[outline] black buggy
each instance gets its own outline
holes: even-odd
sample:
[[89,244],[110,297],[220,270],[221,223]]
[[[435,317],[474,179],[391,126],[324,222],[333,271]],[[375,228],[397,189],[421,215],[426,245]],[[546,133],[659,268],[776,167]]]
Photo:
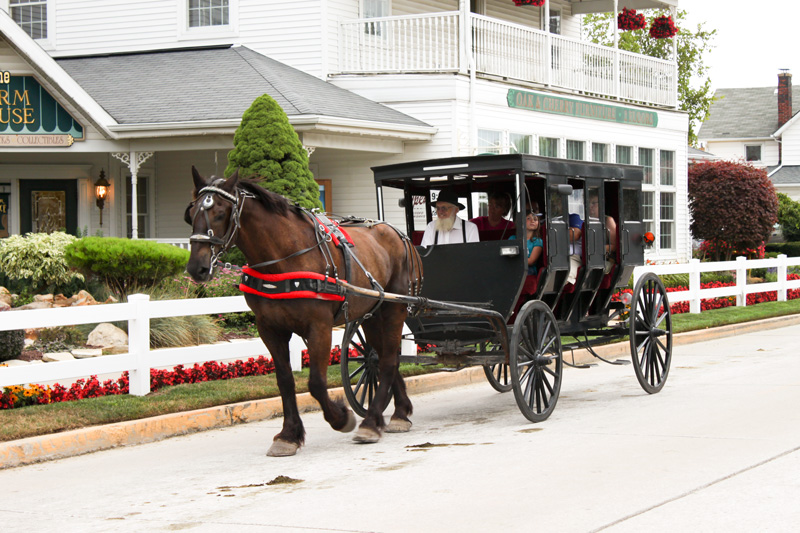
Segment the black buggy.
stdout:
[[[401,362],[445,365],[454,369],[481,364],[492,387],[501,392],[512,390],[523,415],[533,422],[544,421],[552,412],[559,398],[564,363],[562,351],[583,347],[602,360],[591,347],[629,336],[634,374],[647,393],[660,392],[668,376],[672,350],[671,316],[666,291],[658,277],[650,273],[639,279],[629,304],[611,298],[619,289],[627,286],[635,266],[644,265],[644,248],[653,239],[642,219],[642,167],[557,159],[517,154],[449,158],[374,167],[379,219],[386,220],[389,203],[403,207],[408,235],[419,245],[426,224],[432,220],[436,194],[446,188],[455,191],[466,209],[458,215],[468,219],[478,215],[489,194],[499,191],[510,196],[513,229],[480,231],[480,242],[418,247],[424,266],[423,297],[406,297],[410,312],[407,324],[421,355],[401,355]],[[345,393],[352,408],[363,417],[377,389],[377,355],[363,338],[357,321],[348,323],[343,337],[341,365]],[[541,213],[543,250],[535,280],[527,275],[526,210],[532,208]],[[570,265],[569,216],[573,212],[582,218],[581,262],[574,284],[567,281]],[[614,237],[609,234],[607,216],[617,224]],[[589,199],[599,203],[599,211],[590,212]],[[615,251],[606,251],[611,238],[615,237]]]

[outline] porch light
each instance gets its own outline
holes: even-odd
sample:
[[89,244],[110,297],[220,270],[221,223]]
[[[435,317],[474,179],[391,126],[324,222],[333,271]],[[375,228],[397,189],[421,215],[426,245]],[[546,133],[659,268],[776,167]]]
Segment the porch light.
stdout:
[[101,169],[98,180],[95,183],[96,204],[100,211],[100,226],[102,226],[102,215],[106,198],[110,184],[105,177],[104,169]]

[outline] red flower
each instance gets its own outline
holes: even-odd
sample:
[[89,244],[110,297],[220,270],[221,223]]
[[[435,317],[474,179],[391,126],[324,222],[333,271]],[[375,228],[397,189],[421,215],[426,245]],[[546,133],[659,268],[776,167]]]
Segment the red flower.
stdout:
[[659,39],[666,38],[672,38],[677,34],[679,30],[674,24],[672,17],[667,15],[663,15],[658,17],[654,18],[649,31],[649,35],[653,38]]
[[540,6],[544,5],[545,0],[514,0],[514,2],[516,6],[530,5],[536,6]]
[[646,26],[646,20],[644,15],[639,13],[634,9],[623,8],[623,10],[618,15],[618,28],[624,30],[630,31],[644,29]]

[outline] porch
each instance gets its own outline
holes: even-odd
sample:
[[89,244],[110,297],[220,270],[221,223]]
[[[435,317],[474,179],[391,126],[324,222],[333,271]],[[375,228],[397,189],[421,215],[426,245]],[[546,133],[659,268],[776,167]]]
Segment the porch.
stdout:
[[652,106],[677,108],[677,64],[672,62],[555,34],[524,25],[463,11],[370,18],[346,21],[340,24],[339,41],[339,74],[357,74],[449,72],[481,76],[570,91],[584,95]]

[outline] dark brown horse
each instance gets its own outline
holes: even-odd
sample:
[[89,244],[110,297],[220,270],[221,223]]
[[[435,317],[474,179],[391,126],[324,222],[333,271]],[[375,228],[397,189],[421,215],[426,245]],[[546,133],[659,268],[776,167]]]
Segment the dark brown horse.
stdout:
[[[289,203],[284,197],[268,191],[248,180],[239,180],[237,172],[227,180],[211,178],[206,181],[193,166],[194,200],[187,209],[186,220],[192,225],[191,250],[187,271],[198,282],[210,280],[217,257],[224,250],[236,244],[244,254],[256,277],[273,280],[305,275],[345,280],[353,286],[399,294],[417,294],[421,287],[421,262],[416,251],[405,236],[386,223],[372,222],[344,228],[352,241],[350,265],[345,265],[344,250],[328,242],[332,239],[313,214]],[[379,353],[379,388],[354,438],[355,442],[378,442],[383,430],[390,432],[409,431],[412,406],[398,371],[399,347],[407,308],[405,304],[388,301],[381,302],[350,291],[336,294],[338,285],[328,283],[329,293],[310,295],[305,290],[304,297],[245,294],[247,304],[255,314],[259,334],[273,358],[283,404],[284,422],[267,454],[273,456],[293,456],[304,441],[305,432],[296,403],[294,382],[289,359],[289,339],[294,332],[305,340],[310,358],[309,391],[321,406],[325,419],[335,431],[350,432],[356,427],[355,415],[346,407],[330,400],[327,389],[327,368],[329,364],[333,326],[368,316],[362,325],[366,339]],[[387,427],[379,406],[387,405],[390,394],[394,395],[395,410]]]

